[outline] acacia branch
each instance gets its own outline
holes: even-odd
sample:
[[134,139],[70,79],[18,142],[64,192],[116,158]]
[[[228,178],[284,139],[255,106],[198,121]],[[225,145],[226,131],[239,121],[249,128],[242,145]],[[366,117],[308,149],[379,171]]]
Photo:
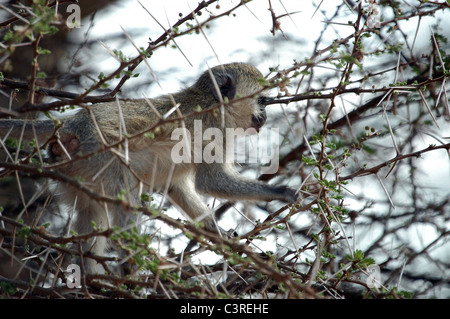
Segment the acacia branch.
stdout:
[[352,174],[342,177],[338,177],[338,181],[343,181],[347,180],[352,179],[359,176],[364,176],[372,174],[377,174],[382,168],[387,167],[393,165],[399,161],[403,160],[407,158],[415,157],[419,157],[423,154],[432,151],[440,149],[444,149],[448,151],[450,150],[450,143],[436,146],[435,145],[431,145],[427,148],[410,153],[404,155],[400,154],[396,156],[391,159],[371,168],[363,168]]

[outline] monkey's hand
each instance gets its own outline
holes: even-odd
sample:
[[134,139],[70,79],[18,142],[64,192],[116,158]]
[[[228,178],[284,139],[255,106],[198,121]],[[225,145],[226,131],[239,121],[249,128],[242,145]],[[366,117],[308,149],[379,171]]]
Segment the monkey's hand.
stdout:
[[288,203],[293,203],[300,199],[301,199],[301,197],[297,190],[287,186],[281,186],[280,185],[279,190],[282,195],[281,196],[285,198],[282,200]]

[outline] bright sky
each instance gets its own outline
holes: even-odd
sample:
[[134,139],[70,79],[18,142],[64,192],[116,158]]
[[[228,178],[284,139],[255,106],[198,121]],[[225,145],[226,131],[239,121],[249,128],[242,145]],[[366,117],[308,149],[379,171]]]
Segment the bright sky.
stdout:
[[[296,49],[286,52],[277,51],[275,47],[267,48],[267,39],[275,39],[270,32],[272,27],[270,13],[267,9],[267,2],[259,0],[250,3],[236,11],[236,15],[219,19],[210,26],[213,32],[207,31],[207,39],[200,35],[186,36],[176,39],[178,45],[189,60],[193,67],[177,49],[171,49],[157,50],[155,54],[149,61],[152,68],[156,71],[169,69],[175,67],[179,69],[178,75],[174,78],[170,86],[163,85],[164,90],[171,91],[172,86],[179,87],[186,77],[186,73],[192,75],[196,75],[207,68],[207,63],[210,67],[224,62],[249,61],[249,54],[256,54],[270,50],[272,52],[264,64],[257,66],[263,71],[267,71],[269,67],[286,61],[290,63],[295,59],[300,60],[307,57]],[[142,7],[137,0],[127,0],[111,7],[112,15],[104,14],[97,18],[95,26],[91,32],[91,39],[98,39],[115,49],[114,42],[108,42],[104,36],[122,32],[121,26],[129,33],[140,28],[145,37],[133,39],[138,46],[147,47],[148,37],[155,39],[160,36],[163,31],[161,27]],[[292,0],[284,0],[282,8],[279,1],[273,1],[274,10],[279,14],[285,13],[285,9],[289,12],[301,11],[291,16],[295,23],[288,17],[284,18],[282,26],[288,36],[293,35],[303,36],[306,29],[308,33],[308,39],[314,41],[320,32],[322,16],[318,14],[313,18],[314,8],[310,7],[304,8],[299,4],[304,1]],[[176,22],[179,18],[179,13],[186,15],[198,5],[198,0],[145,1],[141,0],[142,5],[166,28]],[[220,1],[221,10],[211,9],[215,13],[230,8],[236,5],[240,1]],[[135,56],[135,49],[130,45],[126,48],[120,48],[127,54]],[[117,66],[113,59],[106,59],[102,64],[110,63],[108,67]],[[105,59],[110,56],[104,49]],[[166,79],[161,79],[161,83],[167,83]],[[215,56],[214,50],[217,54],[220,63]],[[206,14],[198,18],[204,19]],[[289,55],[288,61],[284,56]],[[278,32],[276,38],[281,37]],[[80,37],[85,32],[80,32]]]

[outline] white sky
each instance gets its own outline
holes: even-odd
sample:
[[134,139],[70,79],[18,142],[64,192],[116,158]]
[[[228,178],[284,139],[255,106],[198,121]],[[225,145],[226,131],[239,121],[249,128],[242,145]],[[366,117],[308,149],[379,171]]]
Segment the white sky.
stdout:
[[[208,32],[208,41],[201,35],[186,36],[176,39],[177,43],[192,65],[192,68],[178,49],[157,50],[149,61],[152,68],[156,71],[169,69],[173,67],[180,69],[179,75],[171,81],[170,86],[163,85],[164,90],[171,91],[172,87],[179,88],[180,83],[186,78],[186,73],[195,75],[206,69],[207,65],[212,66],[223,63],[249,60],[249,52],[268,51],[267,45],[260,37],[270,38],[271,21],[270,13],[267,9],[267,1],[258,0],[248,4],[236,11],[236,16],[222,17],[210,25],[213,32]],[[100,39],[109,44],[101,38],[106,34],[122,33],[121,26],[130,33],[133,29],[143,29],[146,36],[134,40],[138,46],[147,47],[148,37],[154,40],[160,36],[163,30],[140,5],[137,0],[127,0],[111,7],[112,15],[103,15],[97,18],[91,37]],[[309,40],[315,40],[321,29],[321,15],[313,16],[314,8],[300,6],[303,1],[293,0],[286,0],[282,2],[289,12],[302,11],[292,16],[295,24],[288,18],[284,18],[282,27],[286,32],[301,35],[307,30]],[[176,22],[179,18],[180,11],[184,16],[197,6],[198,1],[182,0],[158,1],[151,1],[141,0],[142,5],[166,28]],[[267,71],[269,66],[274,66],[284,61],[301,60],[306,57],[299,54],[297,50],[290,52],[281,52],[273,48],[270,58],[262,65],[256,65],[263,71]],[[221,8],[220,13],[224,9],[234,7],[240,1],[220,1]],[[278,1],[273,1],[274,10],[280,14],[285,12]],[[131,56],[135,54],[135,49],[130,45],[129,48],[120,48]],[[215,56],[211,45],[219,57],[220,63]],[[167,83],[166,79],[161,79],[162,84]],[[290,56],[288,60],[284,59],[286,54]],[[198,19],[204,19],[207,15],[205,14]],[[111,48],[116,49],[113,42]],[[212,12],[219,12],[215,8]],[[107,58],[108,53],[103,50]],[[113,59],[107,59],[112,63]]]

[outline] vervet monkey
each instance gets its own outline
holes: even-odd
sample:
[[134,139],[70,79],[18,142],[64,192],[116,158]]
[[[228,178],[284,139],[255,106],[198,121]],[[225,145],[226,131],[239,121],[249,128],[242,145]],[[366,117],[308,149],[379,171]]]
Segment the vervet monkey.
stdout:
[[[258,129],[265,123],[266,117],[262,79],[262,74],[253,66],[241,62],[217,66],[203,73],[194,85],[171,95],[165,95],[152,99],[120,100],[83,107],[76,114],[59,118],[63,126],[58,130],[59,142],[55,137],[54,121],[48,120],[36,120],[25,125],[24,138],[33,139],[36,133],[40,143],[52,136],[48,149],[48,155],[52,163],[66,161],[56,169],[65,175],[77,178],[93,191],[99,194],[115,197],[125,190],[131,205],[140,205],[140,186],[152,186],[154,191],[166,191],[169,199],[193,220],[207,216],[203,221],[210,230],[215,229],[210,210],[198,193],[234,200],[249,200],[264,201],[279,200],[287,202],[295,202],[297,198],[295,190],[285,186],[276,186],[245,178],[238,173],[230,161],[208,163],[204,162],[174,163],[171,153],[173,148],[180,141],[171,139],[172,132],[177,128],[184,127],[193,134],[195,120],[201,120],[202,133],[209,128],[215,128],[225,132],[226,128]],[[57,185],[57,194],[61,203],[71,206],[75,205],[78,213],[74,228],[79,234],[92,231],[91,221],[103,228],[113,225],[123,226],[131,212],[124,212],[122,208],[93,200],[83,192],[59,181]],[[20,137],[22,133],[23,120],[0,120],[0,136]],[[106,238],[96,238],[92,250],[97,254],[103,255],[107,245]],[[92,260],[86,263],[89,272],[101,271]],[[121,145],[113,148],[107,146],[121,141]],[[227,146],[222,138],[216,142]],[[151,137],[141,132],[154,132]],[[203,141],[203,147],[212,141]],[[196,152],[193,144],[190,151]]]

